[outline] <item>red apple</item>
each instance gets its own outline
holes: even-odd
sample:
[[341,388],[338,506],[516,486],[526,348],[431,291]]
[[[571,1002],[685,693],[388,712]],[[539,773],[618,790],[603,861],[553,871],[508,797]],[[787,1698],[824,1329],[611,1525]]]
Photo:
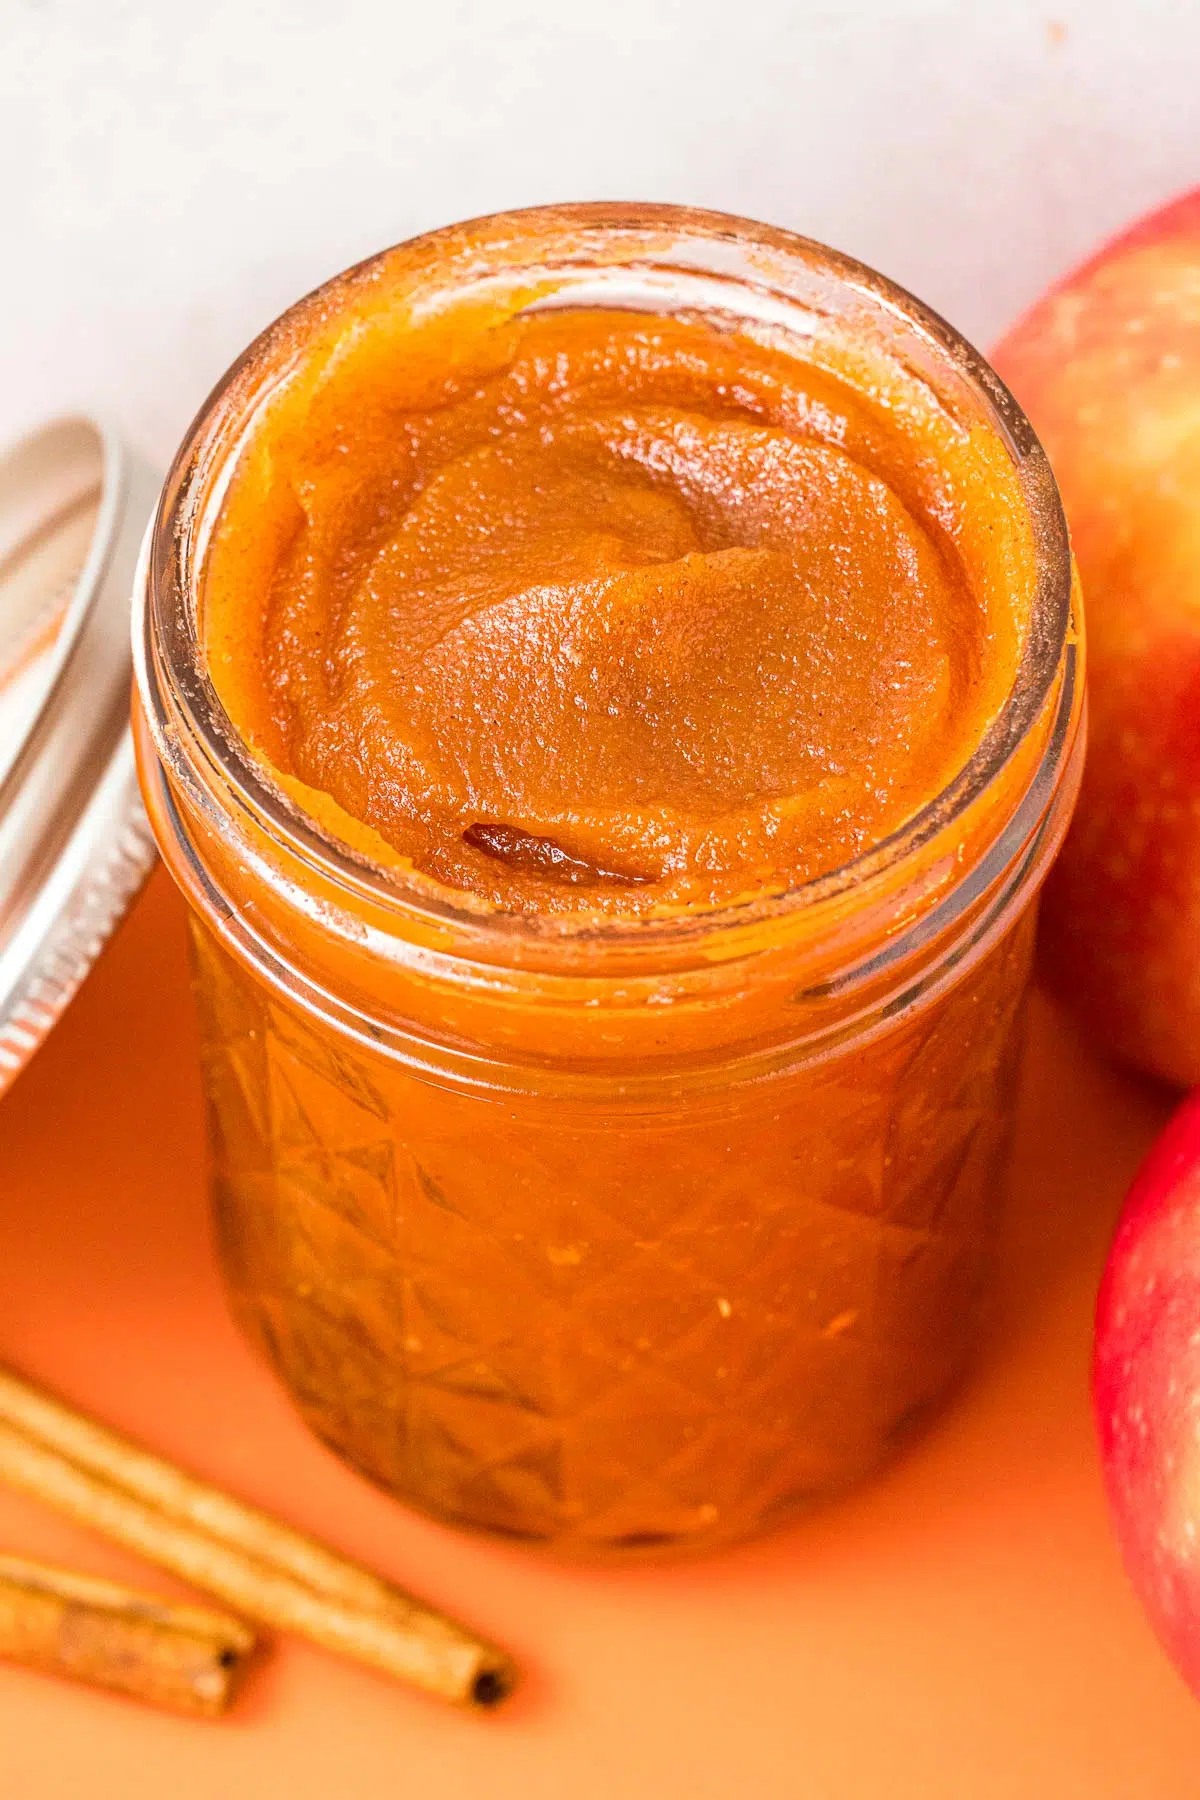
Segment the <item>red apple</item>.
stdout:
[[1200,1696],[1200,1096],[1197,1092],[1183,1104],[1142,1165],[1131,1188],[1112,1247],[1098,1299],[1093,1369],[1093,1397],[1105,1482],[1128,1572],[1163,1644],[1193,1690]]
[[1089,754],[1077,814],[1045,891],[1041,961],[1048,980],[1077,1011],[1094,1038],[1122,1059],[1182,1086],[1200,1082],[1200,194],[1198,189],[1117,238],[1033,308],[997,347],[993,361],[1027,411],[1046,448],[1062,491],[1081,577],[1087,618],[1090,706]]

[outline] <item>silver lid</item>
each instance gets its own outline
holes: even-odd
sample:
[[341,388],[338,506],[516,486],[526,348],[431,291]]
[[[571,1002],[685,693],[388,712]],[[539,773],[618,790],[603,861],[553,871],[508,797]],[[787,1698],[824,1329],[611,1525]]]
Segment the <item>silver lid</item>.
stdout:
[[8,1086],[56,1022],[139,889],[154,859],[154,844],[138,793],[129,723],[131,672],[128,611],[140,541],[155,503],[158,484],[102,426],[83,416],[51,421],[0,457],[0,1093]]

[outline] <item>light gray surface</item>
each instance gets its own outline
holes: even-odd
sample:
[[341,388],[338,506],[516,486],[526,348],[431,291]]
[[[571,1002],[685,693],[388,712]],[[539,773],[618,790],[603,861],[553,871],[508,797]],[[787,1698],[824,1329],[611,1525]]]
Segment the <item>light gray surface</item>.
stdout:
[[855,252],[914,289],[982,344],[1099,235],[1200,177],[1200,5],[1182,0],[718,0],[160,0],[0,0],[0,201],[5,279],[0,286],[0,439],[49,410],[83,404],[100,410],[161,464],[214,379],[254,332],[289,301],[339,267],[411,232],[482,211],[552,199],[610,197],[685,200],[771,218]]

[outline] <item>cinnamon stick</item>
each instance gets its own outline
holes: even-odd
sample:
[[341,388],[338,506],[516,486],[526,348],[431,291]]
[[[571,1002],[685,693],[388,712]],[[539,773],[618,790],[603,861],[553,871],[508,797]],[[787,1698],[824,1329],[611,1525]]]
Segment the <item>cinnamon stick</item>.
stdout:
[[197,1606],[171,1604],[113,1583],[14,1556],[0,1555],[0,1657],[124,1694],[189,1716],[218,1717],[229,1706],[256,1641],[253,1632],[237,1618]]
[[194,1478],[5,1371],[0,1371],[0,1481],[35,1497],[222,1600],[247,1617],[310,1640],[458,1705],[492,1707],[510,1692],[516,1673],[506,1653],[427,1604],[271,1517]]

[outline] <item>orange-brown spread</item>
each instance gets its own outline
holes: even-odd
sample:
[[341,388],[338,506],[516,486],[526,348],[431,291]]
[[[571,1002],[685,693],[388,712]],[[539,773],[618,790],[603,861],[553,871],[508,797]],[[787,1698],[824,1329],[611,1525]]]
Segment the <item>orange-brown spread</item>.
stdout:
[[[923,835],[793,903],[726,909],[840,867],[896,830],[951,783],[1004,707],[1029,630],[1035,580],[1054,577],[1003,417],[988,406],[988,377],[901,295],[800,240],[694,214],[570,209],[473,223],[387,252],[302,301],[253,350],[201,420],[156,537],[154,569],[186,571],[175,605],[155,612],[139,731],[156,833],[193,906],[218,1236],[237,1311],[320,1435],[393,1492],[446,1518],[584,1550],[696,1546],[740,1536],[864,1472],[948,1385],[970,1341],[1009,1129],[1040,841],[988,861],[1037,767],[1051,770],[1051,713],[986,747],[987,781],[963,783]],[[372,879],[282,821],[244,774],[247,745],[256,772],[374,869]],[[193,729],[192,616],[233,739]],[[183,672],[159,695],[156,674],[187,641]]]
[[987,494],[987,458],[917,380],[874,386],[804,360],[803,342],[765,341],[726,321],[612,310],[532,310],[468,301],[388,329],[387,298],[376,285],[346,303],[264,408],[239,456],[207,559],[203,609],[210,670],[233,722],[305,808],[379,862],[410,867],[485,906],[532,913],[590,910],[624,915],[715,904],[799,884],[878,842],[941,790],[974,749],[1010,688],[1021,635],[1019,545],[1003,540],[1004,494]]

